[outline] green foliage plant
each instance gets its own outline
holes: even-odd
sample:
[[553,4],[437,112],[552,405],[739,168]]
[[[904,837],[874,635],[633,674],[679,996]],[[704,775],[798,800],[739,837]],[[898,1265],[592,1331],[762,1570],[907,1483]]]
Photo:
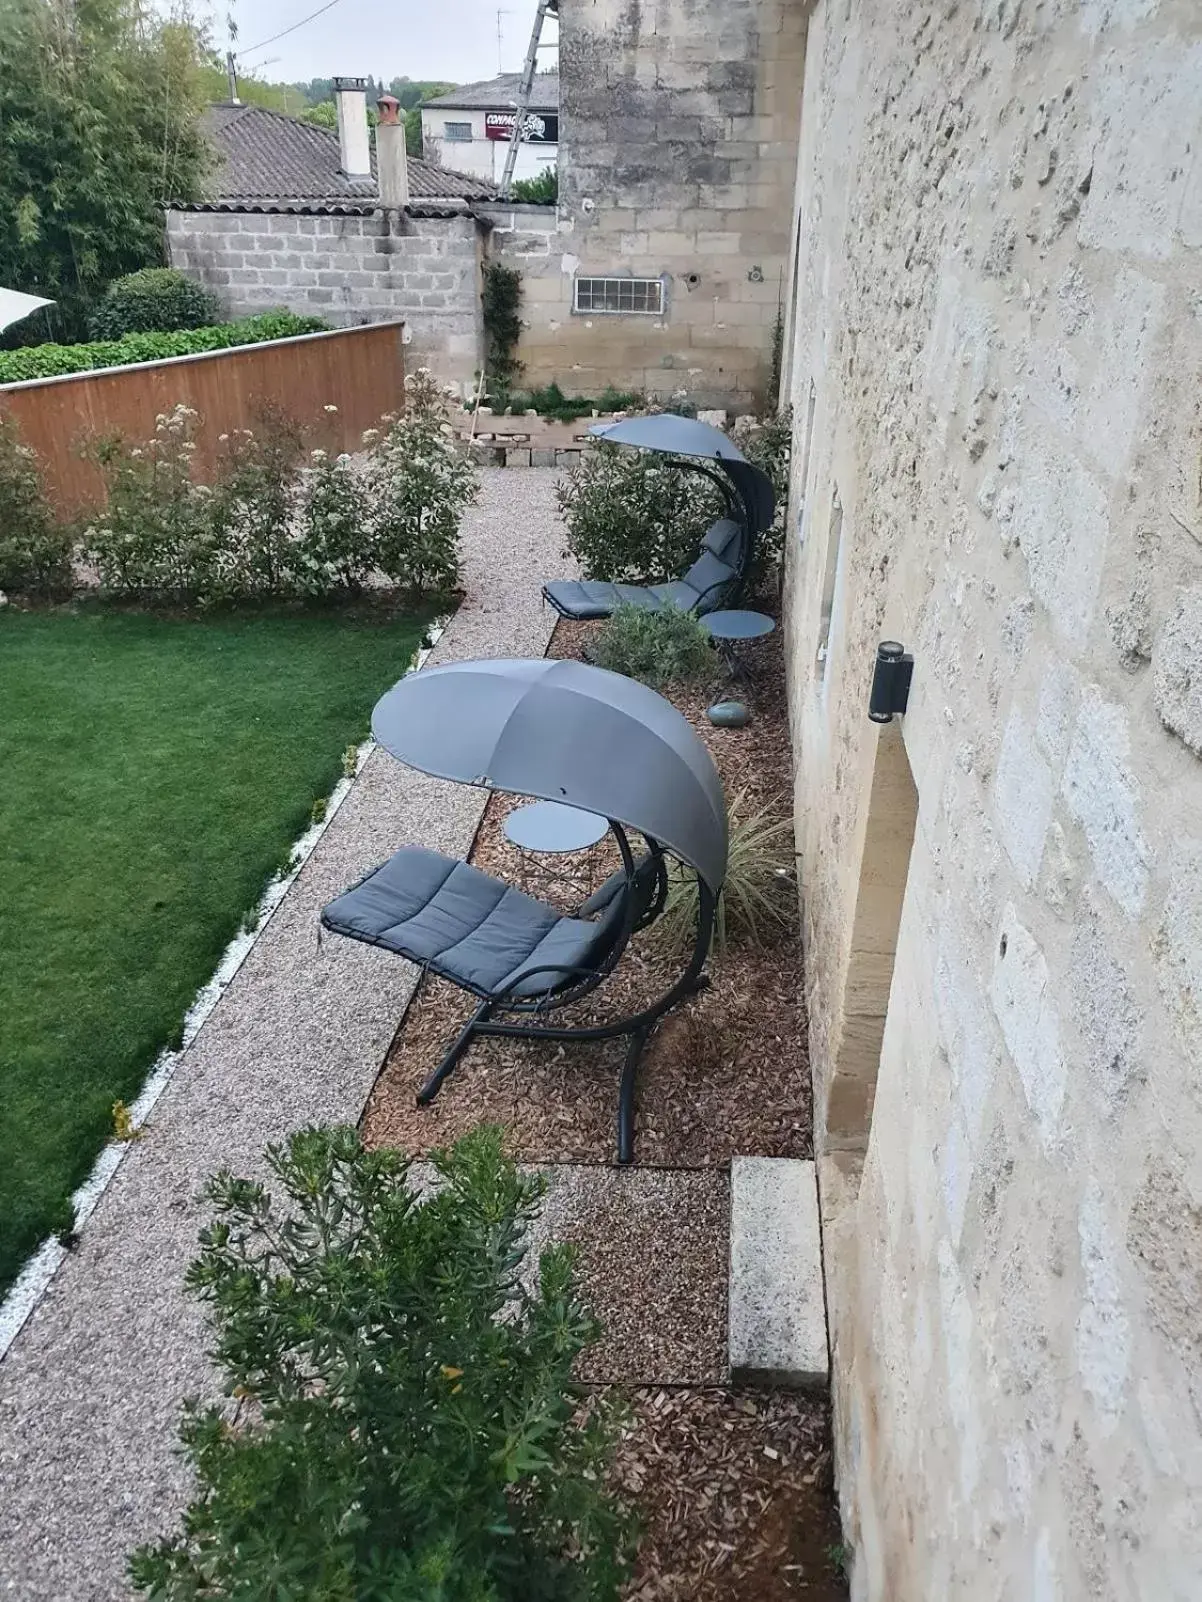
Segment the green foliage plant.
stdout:
[[621,604],[604,624],[590,647],[590,658],[595,665],[635,678],[657,689],[668,684],[695,684],[713,680],[719,664],[711,636],[693,614],[669,605],[656,610]]
[[534,410],[541,416],[560,421],[570,422],[599,413],[608,413],[638,409],[643,403],[643,397],[635,393],[618,391],[608,386],[598,398],[565,395],[555,380],[543,388],[511,394],[508,398],[508,410],[517,415]]
[[557,486],[557,499],[567,527],[569,547],[580,563],[586,578],[638,583],[670,581],[680,577],[696,559],[704,531],[726,511],[720,491],[707,477],[677,464],[660,454],[600,443],[584,453]]
[[[744,786],[730,805],[727,871],[715,918],[714,943],[720,951],[732,943],[766,947],[789,927],[796,893],[792,847],[792,822],[766,807],[747,815],[748,793]],[[655,928],[662,946],[677,955],[690,949],[694,941],[698,914],[698,885],[695,871],[675,862],[670,869],[667,904]]]
[[522,367],[515,355],[521,334],[520,310],[522,295],[521,275],[517,270],[496,262],[488,262],[483,269],[482,312],[486,349],[485,370],[494,404],[507,395]]
[[756,557],[758,566],[762,570],[779,562],[783,553],[784,526],[789,485],[793,423],[792,407],[786,407],[774,415],[733,431],[735,440],[749,460],[761,468],[771,480],[776,498],[776,514],[772,527],[761,534],[757,541]]
[[0,22],[0,283],[50,298],[56,303],[38,318],[60,338],[81,338],[89,312],[109,282],[129,272],[163,262],[163,205],[199,200],[212,157],[200,124],[205,102],[198,74],[204,43],[196,27],[131,0],[89,0],[80,4],[49,3],[45,0],[4,0]]
[[177,270],[166,268],[148,268],[120,278],[111,284],[90,319],[90,332],[94,340],[117,340],[130,333],[193,329],[216,325],[219,320],[219,300],[211,290]]
[[260,404],[252,428],[241,428],[221,437],[221,456],[214,484],[207,495],[213,551],[218,560],[207,575],[210,599],[220,598],[227,583],[232,597],[255,599],[326,591],[331,586],[322,566],[309,560],[296,526],[301,486],[300,473],[304,444],[301,426],[277,404]]
[[326,574],[334,587],[348,591],[359,591],[370,577],[376,560],[371,527],[371,513],[365,477],[348,454],[312,449],[301,495],[302,543],[306,568],[313,574]]
[[51,343],[0,352],[0,385],[192,354],[302,335],[324,330],[328,325],[320,318],[276,311],[225,324],[187,330],[131,334],[119,339],[69,345]]
[[526,204],[552,205],[558,201],[558,175],[556,166],[547,166],[536,177],[516,180],[511,185],[510,196],[513,201]]
[[529,1231],[546,1183],[503,1156],[501,1130],[483,1127],[433,1158],[439,1181],[421,1196],[401,1153],[365,1150],[353,1128],[305,1129],[267,1152],[271,1186],[220,1172],[207,1188],[215,1213],[186,1284],[208,1306],[215,1332],[215,1359],[235,1408],[188,1403],[180,1432],[199,1486],[178,1534],[134,1553],[129,1568],[136,1589],[163,1602],[210,1598],[286,1602],[615,1602],[628,1572],[633,1533],[629,1513],[603,1485],[621,1418],[610,1398],[584,1398],[572,1379],[573,1364],[600,1332],[577,1294],[572,1248],[558,1245],[541,1253],[536,1276],[523,1272]]
[[131,446],[117,435],[93,440],[87,452],[105,477],[107,496],[82,536],[105,591],[143,598],[185,601],[206,593],[208,576],[221,565],[212,538],[208,488],[194,483],[193,468],[199,413],[182,403],[157,418],[154,436],[143,444]]
[[382,432],[371,431],[363,440],[368,447],[365,474],[371,511],[375,565],[384,576],[416,597],[450,594],[458,586],[460,575],[459,530],[463,514],[479,492],[475,468],[457,448],[445,394],[422,367],[405,377],[406,411],[385,418]]
[[73,542],[69,531],[57,521],[44,494],[36,453],[21,440],[14,420],[0,411],[0,590],[34,596],[56,596],[71,588]]

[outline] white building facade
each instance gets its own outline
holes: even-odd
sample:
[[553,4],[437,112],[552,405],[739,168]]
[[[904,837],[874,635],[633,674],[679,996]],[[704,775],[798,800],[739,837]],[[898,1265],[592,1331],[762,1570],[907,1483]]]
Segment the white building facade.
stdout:
[[[520,74],[507,74],[487,82],[460,87],[421,106],[424,157],[450,169],[499,184],[515,126]],[[523,121],[522,140],[514,175],[519,179],[537,178],[545,169],[557,167],[559,139],[559,81],[557,72],[537,73],[529,107]]]

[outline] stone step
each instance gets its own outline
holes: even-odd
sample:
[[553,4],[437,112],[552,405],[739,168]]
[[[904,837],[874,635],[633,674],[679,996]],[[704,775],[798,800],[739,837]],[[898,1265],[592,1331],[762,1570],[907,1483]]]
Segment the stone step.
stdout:
[[731,1166],[731,1214],[728,1330],[731,1381],[812,1388],[824,1387],[830,1382],[815,1163],[808,1160],[735,1157]]

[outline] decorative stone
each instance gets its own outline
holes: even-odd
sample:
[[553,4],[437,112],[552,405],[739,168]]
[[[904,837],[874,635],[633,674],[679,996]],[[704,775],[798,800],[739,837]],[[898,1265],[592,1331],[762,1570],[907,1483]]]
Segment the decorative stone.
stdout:
[[751,722],[751,712],[745,703],[735,700],[727,700],[715,704],[707,709],[707,719],[716,727],[743,728]]

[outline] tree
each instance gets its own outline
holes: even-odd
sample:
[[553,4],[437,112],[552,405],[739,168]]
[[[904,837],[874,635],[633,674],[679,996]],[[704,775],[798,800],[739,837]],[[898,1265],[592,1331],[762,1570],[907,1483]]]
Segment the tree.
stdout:
[[[201,39],[192,25],[158,18],[135,0],[0,0],[0,263],[0,283],[52,298],[56,303],[47,320],[53,337],[79,337],[85,327],[88,308],[112,278],[163,261],[163,204],[198,199],[210,157],[198,121],[204,103],[200,87]],[[46,322],[35,334],[46,337]]]

